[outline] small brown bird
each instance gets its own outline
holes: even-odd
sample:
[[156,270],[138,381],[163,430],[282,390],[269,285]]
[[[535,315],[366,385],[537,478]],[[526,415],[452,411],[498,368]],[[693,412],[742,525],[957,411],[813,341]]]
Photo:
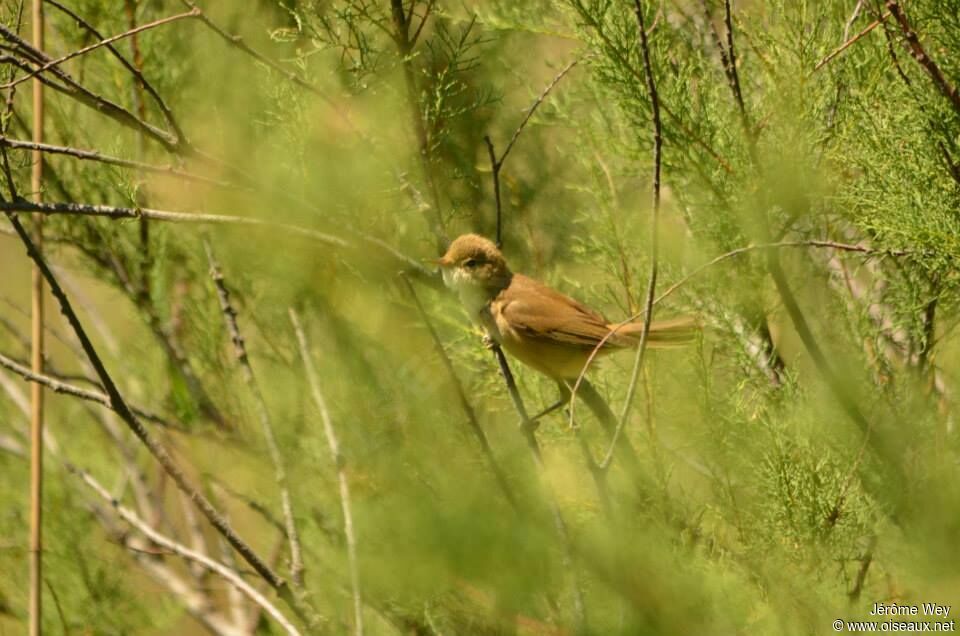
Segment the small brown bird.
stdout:
[[[575,380],[580,374],[590,354],[605,337],[610,336],[597,353],[601,354],[637,347],[643,327],[642,321],[624,324],[611,336],[614,327],[597,312],[535,280],[510,270],[502,254],[492,241],[475,234],[465,234],[453,241],[444,256],[438,260],[446,285],[458,293],[461,302],[473,321],[483,327],[489,337],[522,362],[560,382]],[[696,320],[688,317],[652,322],[647,342],[650,347],[668,347],[683,344],[693,339],[697,330]]]

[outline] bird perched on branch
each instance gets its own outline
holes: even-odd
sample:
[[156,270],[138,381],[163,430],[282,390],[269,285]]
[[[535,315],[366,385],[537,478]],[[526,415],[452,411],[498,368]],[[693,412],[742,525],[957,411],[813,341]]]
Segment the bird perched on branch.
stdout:
[[[502,254],[493,242],[477,234],[466,234],[455,239],[437,263],[441,268],[445,284],[458,293],[462,304],[473,321],[483,327],[489,337],[520,361],[563,384],[577,379],[592,352],[599,346],[598,355],[637,347],[643,328],[643,320],[618,324],[608,322],[600,314],[577,301],[529,277],[512,272]],[[696,321],[688,316],[651,323],[646,346],[657,348],[676,346],[692,341],[698,329]]]

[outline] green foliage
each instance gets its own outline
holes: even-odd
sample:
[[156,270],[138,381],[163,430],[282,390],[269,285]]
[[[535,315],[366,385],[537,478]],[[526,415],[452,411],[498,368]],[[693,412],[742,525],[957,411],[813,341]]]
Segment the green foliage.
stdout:
[[[658,294],[684,280],[655,310],[655,318],[695,313],[705,328],[689,348],[649,352],[625,432],[638,452],[636,471],[615,454],[606,482],[612,507],[606,510],[584,455],[601,460],[611,441],[581,402],[572,427],[564,409],[538,423],[544,470],[532,461],[499,369],[453,297],[410,276],[455,376],[451,376],[398,270],[437,255],[437,233],[496,232],[487,135],[501,157],[530,108],[537,104],[500,171],[504,251],[515,271],[530,274],[619,320],[641,310],[649,266],[653,118],[632,3],[591,0],[456,3],[427,1],[391,3],[356,0],[201,4],[204,14],[272,62],[257,61],[194,18],[145,31],[136,40],[145,76],[173,111],[189,142],[177,154],[71,97],[47,89],[47,142],[179,169],[231,187],[47,153],[44,200],[223,214],[272,224],[234,226],[54,215],[45,219],[45,249],[126,399],[175,423],[171,430],[149,425],[246,540],[287,578],[290,560],[275,469],[208,270],[202,237],[214,246],[278,443],[304,554],[308,597],[325,619],[320,633],[349,633],[353,625],[351,577],[337,471],[341,467],[351,490],[366,634],[578,634],[574,586],[583,590],[586,634],[825,633],[836,618],[861,618],[875,602],[955,604],[960,597],[956,560],[960,513],[960,447],[954,406],[960,359],[956,332],[960,294],[960,111],[913,56],[892,16],[817,69],[822,60],[878,18],[879,2],[733,2],[731,20],[741,106],[734,93],[723,1],[643,2],[661,114],[664,146]],[[179,577],[227,616],[230,601],[219,578],[194,572],[174,555],[137,553],[130,529],[62,463],[79,464],[158,529],[186,543],[196,540],[185,505],[153,460],[106,410],[60,395],[48,400],[44,625],[49,633],[192,634],[204,628],[170,580]],[[21,632],[26,619],[27,386],[0,369],[0,572],[17,574],[0,579],[0,634]],[[28,360],[29,262],[0,223],[0,354]],[[82,85],[168,131],[162,110],[106,50],[99,49],[62,65]],[[960,6],[955,0],[900,3],[927,54],[953,88],[960,84]],[[68,327],[48,303],[49,373],[100,390]],[[333,459],[288,315],[291,306],[300,313],[342,455]],[[589,376],[617,414],[622,409],[634,357],[607,358]],[[128,30],[130,17],[113,2],[85,0],[69,6],[105,36]],[[47,52],[61,56],[96,39],[50,5]],[[522,398],[533,413],[557,400],[556,384],[513,362]],[[1,120],[8,138],[30,138],[30,84],[22,83]],[[4,201],[30,193],[30,154],[7,148],[15,194],[1,178]],[[505,498],[468,422],[459,384],[518,505]],[[133,1],[137,25],[182,11],[179,2]],[[204,549],[257,580],[201,519]],[[799,336],[790,301],[798,303],[829,369]],[[281,229],[281,224],[335,235],[347,248]],[[788,295],[771,281],[770,242],[790,288]],[[17,2],[0,3],[2,24],[16,29]],[[555,531],[551,499],[568,526],[569,543]],[[575,58],[579,63],[541,100],[544,88]],[[281,633],[274,620],[265,617],[249,633]],[[149,564],[169,566],[165,584]],[[131,39],[115,44],[131,60]],[[291,608],[266,591],[286,616]]]

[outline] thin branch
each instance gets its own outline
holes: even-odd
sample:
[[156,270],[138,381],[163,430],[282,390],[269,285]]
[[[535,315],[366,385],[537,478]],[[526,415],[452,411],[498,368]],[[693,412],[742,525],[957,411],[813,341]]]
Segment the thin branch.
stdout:
[[38,213],[50,215],[59,214],[81,216],[97,216],[115,219],[130,218],[145,218],[176,223],[227,224],[268,227],[307,237],[325,243],[339,247],[350,247],[349,243],[335,236],[306,228],[259,219],[213,214],[176,212],[144,208],[133,208],[113,206],[70,203],[32,203],[25,201],[7,202],[3,200],[0,204],[0,210],[11,212]]
[[[108,44],[106,47],[135,78],[139,84],[151,96],[170,127],[181,141],[186,138],[177,120],[163,98],[159,94],[149,81],[148,82],[136,64],[132,64],[114,47]],[[99,40],[105,39],[93,26],[70,9],[55,0],[43,0],[72,18],[80,26]]]
[[313,625],[317,620],[312,609],[292,594],[289,587],[243,539],[235,533],[226,519],[198,489],[190,483],[186,475],[164,446],[153,437],[142,424],[121,394],[88,336],[64,291],[18,219],[15,215],[7,214],[10,221],[27,250],[29,256],[40,270],[67,321],[71,326],[106,392],[113,408],[134,434],[144,445],[181,490],[189,497],[211,523],[263,579],[268,582],[305,622]]
[[813,71],[815,72],[827,64],[877,27],[882,24],[885,19],[891,14],[888,10],[879,18],[875,20],[860,32],[849,39],[815,65]]
[[7,89],[36,76],[69,60],[120,40],[150,29],[180,20],[199,17],[200,13],[198,8],[193,10],[153,21],[111,37],[107,38],[58,58],[50,60],[26,75],[0,86],[0,89]]
[[[402,0],[390,0],[392,18],[394,29],[393,38],[397,48],[404,77],[407,104],[417,145],[417,152],[423,180],[431,198],[431,206],[422,210],[429,228],[435,236],[438,251],[444,251],[448,240],[440,203],[440,196],[431,165],[430,142],[422,110],[413,59],[412,52],[415,43],[410,37],[410,24],[405,13]],[[432,208],[434,219],[429,218],[429,213]],[[476,19],[475,15],[467,30],[471,27]]]
[[44,153],[66,155],[82,160],[86,160],[148,172],[162,174],[186,180],[204,183],[225,188],[240,188],[249,189],[249,187],[241,186],[213,178],[195,174],[181,170],[170,165],[162,166],[106,155],[98,151],[80,149],[71,147],[59,146],[10,138],[0,135],[0,145],[9,148],[39,151]]
[[[144,121],[122,106],[95,93],[73,80],[70,76],[55,66],[51,71],[63,84],[55,82],[45,75],[38,75],[37,79],[45,85],[78,101],[129,129],[142,132],[163,146],[168,152],[177,153],[185,150],[181,140],[174,138],[171,134]],[[0,57],[0,63],[8,63],[28,72],[33,70],[30,64],[14,56],[5,55]],[[29,44],[17,38],[22,54],[39,56],[39,64],[50,60],[41,52],[29,50]],[[16,36],[0,23],[0,34],[9,39]]]
[[960,115],[960,94],[956,86],[952,86],[939,67],[927,53],[920,42],[916,33],[912,28],[905,14],[896,0],[888,0],[886,4],[888,11],[896,18],[913,56],[929,75],[935,85],[942,94],[949,99],[958,115]]
[[560,81],[580,60],[575,58],[559,72],[537,98],[530,107],[513,134],[502,154],[497,158],[492,141],[488,135],[484,136],[484,140],[487,146],[491,165],[496,207],[496,243],[497,247],[502,247],[502,216],[501,195],[499,175],[505,160],[532,116],[553,89]]
[[476,438],[502,493],[510,505],[515,511],[519,511],[518,504],[511,488],[502,469],[497,461],[485,432],[480,424],[475,411],[468,399],[462,383],[457,375],[452,363],[443,346],[439,336],[436,331],[412,284],[406,276],[401,276],[433,342],[435,348],[454,386],[459,401],[467,419],[468,427]]
[[[640,0],[635,0],[635,13],[638,25],[639,41],[643,57],[645,73],[652,114],[653,136],[652,212],[651,219],[650,257],[651,263],[644,310],[644,320],[627,394],[621,416],[607,452],[600,466],[605,470],[609,469],[617,442],[627,423],[641,372],[652,319],[654,301],[658,270],[658,259],[659,243],[658,239],[661,198],[662,140],[662,124],[660,116],[660,100],[654,76],[647,34],[644,23],[643,10]],[[735,64],[732,42],[728,51],[731,66]]]
[[[22,377],[26,380],[43,386],[59,394],[67,395],[102,405],[112,409],[110,398],[102,392],[82,388],[49,375],[35,373],[25,366],[1,353],[0,354],[0,366]],[[131,410],[139,417],[150,422],[170,429],[183,430],[182,426],[172,423],[161,416],[132,405]]]
[[293,513],[286,470],[276,439],[268,409],[250,363],[244,339],[240,331],[237,319],[237,312],[232,305],[220,266],[216,259],[208,240],[204,239],[203,243],[216,292],[238,363],[241,368],[243,378],[253,398],[256,412],[274,469],[275,479],[280,490],[281,504],[290,550],[290,562],[291,578],[296,586],[303,587],[303,577],[304,567],[301,547]]
[[109,503],[120,517],[147,537],[156,544],[171,551],[189,561],[197,563],[219,575],[245,594],[253,602],[264,609],[287,633],[293,636],[299,636],[300,632],[274,605],[235,571],[201,553],[191,549],[171,539],[148,524],[135,513],[121,504],[97,481],[89,473],[68,463],[66,467],[104,500]]
[[309,352],[309,347],[297,313],[291,306],[288,311],[291,323],[297,339],[300,354],[315,405],[320,414],[327,442],[336,471],[339,486],[341,509],[343,517],[354,609],[354,636],[363,636],[362,598],[357,557],[357,541],[354,526],[348,478],[346,472],[346,462],[340,448],[340,444],[324,397],[321,390],[318,376]]
[[551,82],[542,92],[533,103],[526,113],[523,119],[515,131],[503,152],[500,156],[497,162],[497,166],[502,166],[521,133],[535,112],[558,83],[579,63],[580,59],[575,59],[570,62],[555,76]]

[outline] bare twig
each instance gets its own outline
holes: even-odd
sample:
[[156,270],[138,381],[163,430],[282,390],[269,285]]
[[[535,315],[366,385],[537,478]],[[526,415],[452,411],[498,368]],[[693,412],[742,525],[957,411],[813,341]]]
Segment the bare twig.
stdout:
[[297,339],[300,353],[313,399],[321,418],[330,453],[336,469],[340,495],[341,510],[343,516],[354,609],[354,636],[362,636],[363,630],[362,597],[357,559],[357,542],[352,513],[352,507],[346,470],[346,464],[334,426],[321,389],[318,376],[309,352],[309,347],[297,313],[291,306],[288,311],[291,323]]
[[[446,247],[447,240],[439,193],[431,164],[430,142],[421,106],[412,51],[416,41],[411,37],[409,18],[404,9],[402,0],[390,0],[394,31],[392,36],[397,47],[404,76],[406,95],[413,131],[416,137],[418,158],[423,180],[429,192],[431,207],[423,209],[428,225],[435,237],[438,251],[442,252]],[[426,16],[417,31],[422,29]],[[432,208],[433,218],[428,217]]]
[[68,463],[67,470],[76,475],[105,501],[109,503],[120,517],[147,537],[156,544],[171,551],[189,561],[197,563],[217,574],[241,591],[253,602],[264,609],[287,633],[296,636],[300,634],[296,627],[265,597],[251,585],[244,580],[236,571],[209,557],[167,537],[148,524],[132,511],[121,504],[97,481],[88,473]]
[[505,161],[520,135],[535,112],[553,89],[563,78],[580,60],[576,58],[570,62],[555,76],[551,82],[541,93],[530,107],[514,132],[502,154],[497,158],[492,141],[488,135],[483,137],[488,149],[493,178],[496,210],[496,243],[497,247],[502,247],[502,217],[501,196],[499,175]]
[[32,203],[24,201],[7,202],[0,202],[0,210],[11,212],[37,213],[49,215],[57,214],[81,216],[98,216],[116,219],[129,218],[137,219],[142,218],[178,223],[225,224],[270,227],[339,247],[348,247],[349,243],[335,236],[306,228],[259,219],[213,214],[176,212],[143,208],[132,208],[112,206],[69,203]]
[[[47,62],[23,76],[4,85],[0,85],[0,89],[11,88],[20,83],[38,75],[67,61],[117,41],[147,30],[183,19],[200,17],[200,9],[194,9],[190,11],[150,22],[117,35],[109,37],[93,44]],[[37,50],[42,50],[43,46],[37,46]]]
[[203,242],[212,278],[224,318],[244,381],[252,395],[256,412],[274,469],[275,479],[280,490],[281,504],[290,551],[290,565],[291,577],[297,587],[302,587],[304,568],[301,547],[293,513],[288,481],[283,459],[278,446],[267,406],[249,360],[244,339],[240,331],[237,319],[237,312],[232,305],[220,266],[216,259],[208,240],[204,239]]
[[877,543],[877,534],[871,534],[867,548],[861,560],[861,564],[858,570],[854,585],[848,595],[851,602],[859,601],[867,575],[874,558],[874,553]]
[[[57,393],[75,397],[102,405],[112,409],[110,398],[102,392],[85,389],[48,375],[35,373],[31,369],[0,353],[0,366],[19,375],[29,381],[43,386]],[[182,429],[182,427],[169,421],[158,415],[132,405],[131,410],[138,416],[147,421],[172,429]]]
[[[170,127],[181,141],[185,140],[185,136],[180,125],[169,107],[150,82],[147,81],[137,64],[137,60],[131,63],[114,47],[108,43],[106,47],[134,77],[138,83],[152,98]],[[105,37],[97,31],[93,26],[73,11],[56,0],[43,0],[72,18],[80,26],[100,41]]]
[[433,326],[425,309],[420,301],[412,284],[406,276],[401,276],[420,315],[430,335],[436,350],[453,384],[462,408],[467,418],[467,424],[479,443],[482,453],[486,459],[504,496],[515,511],[519,511],[516,499],[503,471],[497,461],[485,432],[480,424],[475,411],[467,398],[466,393],[449,357],[443,347],[440,338]]
[[849,39],[815,65],[813,71],[815,72],[827,64],[877,27],[890,15],[889,10],[879,18],[875,20],[856,35]]
[[246,188],[250,186],[241,186],[213,178],[195,174],[174,167],[170,165],[160,166],[143,162],[115,157],[96,151],[26,141],[0,136],[0,145],[14,149],[32,150],[50,154],[59,154],[73,157],[78,159],[131,168],[141,171],[168,175],[185,180],[199,182],[226,188]]

